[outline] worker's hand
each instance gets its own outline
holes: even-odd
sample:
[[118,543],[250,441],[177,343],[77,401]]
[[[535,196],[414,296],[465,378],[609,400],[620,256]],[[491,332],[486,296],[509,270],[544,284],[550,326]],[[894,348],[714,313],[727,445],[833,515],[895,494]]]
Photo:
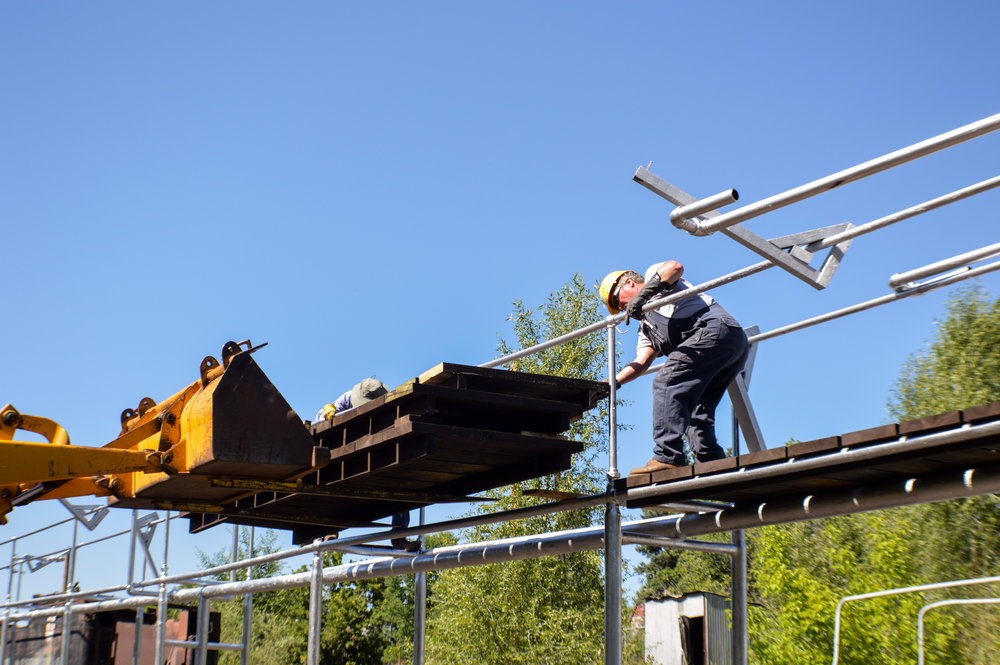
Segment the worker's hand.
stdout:
[[653,276],[648,280],[645,283],[638,293],[631,299],[626,306],[626,320],[631,319],[641,320],[642,316],[642,309],[645,305],[660,289],[662,285],[662,281],[659,273],[654,272]]
[[336,409],[333,404],[325,404],[322,410],[323,420],[332,420],[336,413]]

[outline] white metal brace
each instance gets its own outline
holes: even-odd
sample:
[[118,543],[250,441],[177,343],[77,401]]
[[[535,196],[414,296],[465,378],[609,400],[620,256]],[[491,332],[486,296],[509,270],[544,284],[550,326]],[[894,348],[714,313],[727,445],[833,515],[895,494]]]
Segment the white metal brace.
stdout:
[[[756,355],[757,343],[750,343],[747,359],[743,369],[730,384],[727,389],[738,423],[742,432],[748,448],[752,452],[757,452],[767,448],[748,394],[748,388]],[[748,337],[759,334],[759,327],[755,325],[744,329]]]
[[[721,229],[721,233],[730,237],[815,288],[822,289],[826,287],[851,243],[849,239],[832,246],[819,270],[814,269],[808,264],[814,253],[805,246],[852,227],[850,222],[803,232],[769,241],[738,224]],[[684,206],[698,202],[696,198],[657,176],[644,167],[639,167],[632,179],[677,206]],[[718,211],[712,210],[701,213],[701,217],[708,219],[719,216]]]

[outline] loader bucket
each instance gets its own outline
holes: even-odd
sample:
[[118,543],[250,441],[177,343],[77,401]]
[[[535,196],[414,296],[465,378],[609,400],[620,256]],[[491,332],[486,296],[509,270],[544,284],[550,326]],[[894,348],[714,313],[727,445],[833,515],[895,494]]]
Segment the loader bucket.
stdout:
[[[241,491],[210,486],[209,477],[220,477],[283,480],[300,476],[312,468],[313,438],[299,417],[269,380],[247,351],[232,356],[225,367],[218,366],[206,372],[206,362],[219,362],[209,357],[202,364],[202,379],[169,399],[148,409],[141,418],[129,423],[126,432],[107,446],[118,447],[145,426],[152,433],[137,442],[128,441],[128,446],[169,453],[172,473],[134,473],[120,476],[121,485],[112,503],[121,507],[153,508],[152,500],[182,503],[217,502],[235,499]],[[154,431],[157,420],[162,424]]]

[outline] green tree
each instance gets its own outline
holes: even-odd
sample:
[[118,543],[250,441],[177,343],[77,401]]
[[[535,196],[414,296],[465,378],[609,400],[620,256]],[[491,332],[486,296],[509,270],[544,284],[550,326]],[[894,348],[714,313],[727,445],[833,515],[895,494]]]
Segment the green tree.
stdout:
[[[437,581],[429,619],[428,653],[434,663],[537,663],[560,664],[593,663],[603,661],[603,555],[599,551],[446,571]],[[532,480],[484,493],[497,500],[473,512],[504,510],[532,505],[545,500],[525,494],[526,490],[593,493],[603,491],[606,483],[600,462],[607,449],[607,405],[585,414],[567,434],[586,446],[566,472]],[[518,348],[526,348],[600,320],[596,297],[577,274],[569,282],[548,297],[543,305],[533,309],[516,300],[511,319]],[[593,334],[515,361],[512,370],[606,381],[606,338]],[[565,512],[469,529],[462,536],[467,541],[492,540],[602,524],[600,509]],[[498,350],[502,356],[513,351],[512,346],[501,338]]]
[[[932,341],[925,350],[911,357],[904,367],[888,405],[889,413],[898,421],[989,403],[1000,400],[1000,298],[991,301],[989,294],[977,284],[952,293],[944,318],[936,322]],[[999,575],[1000,571],[1000,496],[991,494],[915,507],[909,514],[915,542],[920,543],[914,554],[916,562],[930,581],[941,581]],[[942,651],[959,653],[955,662],[970,663],[1000,662],[1000,610],[995,605],[958,607],[934,614],[930,632],[935,635],[951,634],[953,643],[935,646],[938,659]],[[1000,586],[953,590],[951,596],[998,595]],[[948,621],[955,625],[946,631]]]

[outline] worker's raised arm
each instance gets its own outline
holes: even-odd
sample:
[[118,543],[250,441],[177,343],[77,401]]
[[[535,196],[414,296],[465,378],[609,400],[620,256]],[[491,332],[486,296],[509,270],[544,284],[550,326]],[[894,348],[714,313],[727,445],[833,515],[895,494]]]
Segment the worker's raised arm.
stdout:
[[668,260],[660,264],[657,271],[663,283],[671,285],[675,284],[683,275],[684,269],[683,265],[676,261],[672,260]]

